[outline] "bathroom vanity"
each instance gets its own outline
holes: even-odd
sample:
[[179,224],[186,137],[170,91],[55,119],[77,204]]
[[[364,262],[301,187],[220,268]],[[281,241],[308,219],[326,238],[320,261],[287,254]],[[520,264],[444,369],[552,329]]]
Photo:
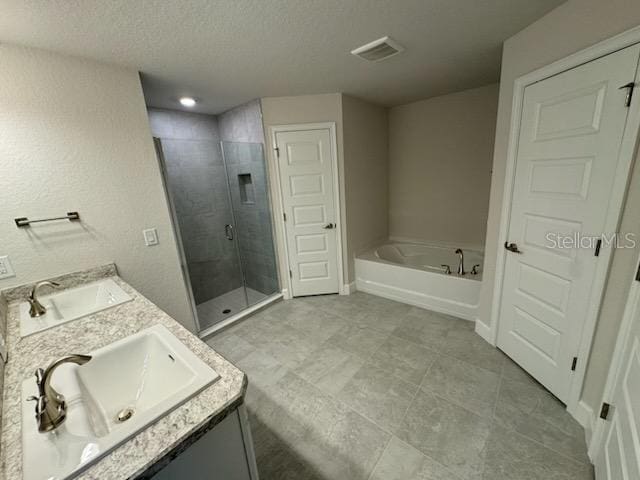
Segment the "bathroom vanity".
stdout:
[[[193,479],[258,480],[247,414],[243,404],[247,383],[245,374],[223,358],[117,276],[114,264],[86,271],[53,278],[62,287],[42,297],[43,303],[59,321],[46,329],[25,329],[25,302],[32,285],[7,289],[0,294],[0,301],[6,304],[6,339],[9,360],[5,367],[2,415],[1,458],[4,478],[29,480],[78,478],[83,479]],[[48,424],[37,420],[34,409],[37,402],[26,401],[28,397],[50,392],[50,386],[65,396],[66,421],[52,431],[40,433]],[[71,354],[88,355],[92,358],[77,366],[72,358],[54,371],[41,372],[50,383],[46,389],[36,384],[35,371]],[[64,302],[72,307],[55,309]],[[33,321],[44,326],[46,318]],[[114,304],[105,306],[103,297]],[[93,290],[98,300],[92,301]]]

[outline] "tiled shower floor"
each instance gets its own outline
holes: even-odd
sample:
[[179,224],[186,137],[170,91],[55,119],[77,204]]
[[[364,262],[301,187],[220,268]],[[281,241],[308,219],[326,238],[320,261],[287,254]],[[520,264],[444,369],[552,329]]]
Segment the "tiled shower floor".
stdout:
[[[205,329],[214,325],[225,319],[238,313],[248,307],[243,287],[239,287],[224,294],[202,303],[196,306],[201,329]],[[262,293],[247,287],[247,295],[249,302],[249,306],[259,302],[268,296]],[[224,313],[227,309],[229,311]]]
[[380,480],[582,480],[594,478],[586,453],[583,430],[566,412],[563,406],[507,357],[475,334],[472,323],[358,292],[349,296],[310,297],[277,303],[208,341],[211,346],[245,371],[249,378],[247,401],[261,480],[293,479]]

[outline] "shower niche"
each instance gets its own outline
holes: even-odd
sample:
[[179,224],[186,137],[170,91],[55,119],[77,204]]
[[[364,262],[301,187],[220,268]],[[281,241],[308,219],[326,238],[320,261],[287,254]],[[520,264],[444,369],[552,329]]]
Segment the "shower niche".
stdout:
[[250,173],[243,174],[238,174],[238,184],[241,204],[255,204],[255,194],[254,192],[252,178]]

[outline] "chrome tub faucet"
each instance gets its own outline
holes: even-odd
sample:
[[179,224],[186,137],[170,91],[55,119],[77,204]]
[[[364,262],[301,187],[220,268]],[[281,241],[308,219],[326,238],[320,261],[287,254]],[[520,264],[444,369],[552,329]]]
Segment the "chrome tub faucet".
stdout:
[[462,250],[463,249],[457,248],[459,249],[456,249],[455,253],[459,255],[459,263],[457,271],[458,276],[459,275],[465,275],[466,273],[464,269],[464,254]]

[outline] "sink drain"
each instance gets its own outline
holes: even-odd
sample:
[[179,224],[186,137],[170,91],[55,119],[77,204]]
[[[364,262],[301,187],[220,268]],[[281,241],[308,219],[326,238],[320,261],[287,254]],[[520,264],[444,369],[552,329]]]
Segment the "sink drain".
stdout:
[[126,421],[130,419],[136,411],[133,408],[129,407],[120,411],[117,415],[116,420],[121,423]]

